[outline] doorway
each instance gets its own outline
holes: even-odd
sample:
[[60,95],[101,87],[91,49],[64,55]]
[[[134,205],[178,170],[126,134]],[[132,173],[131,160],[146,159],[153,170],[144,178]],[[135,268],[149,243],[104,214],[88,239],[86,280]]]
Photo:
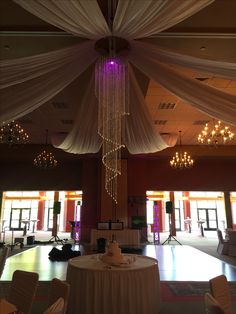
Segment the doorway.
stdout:
[[198,208],[198,220],[201,220],[205,221],[204,226],[204,230],[216,230],[218,227],[217,211],[216,208]]
[[[28,208],[11,208],[10,219],[10,227],[9,225],[10,230],[14,229],[15,230],[23,230],[24,226],[24,225],[22,222],[22,220],[30,220],[31,212],[32,211]],[[29,229],[29,225],[28,223],[28,227]]]

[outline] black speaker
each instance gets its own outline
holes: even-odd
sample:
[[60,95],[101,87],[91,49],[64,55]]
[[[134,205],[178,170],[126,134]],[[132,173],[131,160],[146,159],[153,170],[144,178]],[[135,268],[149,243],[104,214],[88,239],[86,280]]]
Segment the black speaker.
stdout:
[[166,212],[167,214],[171,214],[173,211],[173,206],[172,201],[167,201],[166,204]]
[[61,208],[61,202],[59,201],[54,201],[53,210],[53,214],[60,214]]

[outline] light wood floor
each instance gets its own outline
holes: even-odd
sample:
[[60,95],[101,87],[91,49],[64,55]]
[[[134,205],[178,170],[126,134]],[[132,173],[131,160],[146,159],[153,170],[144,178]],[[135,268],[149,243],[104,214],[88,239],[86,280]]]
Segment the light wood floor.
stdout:
[[[235,267],[190,246],[184,245],[153,245],[149,244],[144,246],[143,256],[144,255],[157,258],[159,267],[160,277],[161,281],[208,281],[209,279],[224,273],[229,281],[236,281],[236,267]],[[13,272],[17,269],[39,272],[39,281],[50,281],[54,276],[65,281],[67,268],[67,262],[59,261],[54,262],[48,259],[48,254],[54,246],[50,245],[39,245],[39,246],[32,248],[12,256],[8,258],[0,281],[11,281]],[[76,245],[72,249],[79,250],[84,254],[87,254],[82,246]],[[56,246],[60,249],[61,245]]]

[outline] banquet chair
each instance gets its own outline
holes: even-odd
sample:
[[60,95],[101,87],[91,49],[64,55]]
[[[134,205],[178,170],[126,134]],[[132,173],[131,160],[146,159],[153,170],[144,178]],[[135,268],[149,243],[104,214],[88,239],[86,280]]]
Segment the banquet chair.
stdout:
[[64,299],[60,297],[61,298],[59,298],[44,311],[43,314],[63,314],[64,312],[64,308],[65,302],[64,304]]
[[67,307],[70,290],[70,285],[65,281],[63,281],[57,278],[53,278],[51,281],[49,293],[49,297],[48,306],[49,307],[53,304],[60,298],[62,298],[64,302],[63,305],[63,307],[62,314],[65,314],[67,310]]
[[222,309],[220,305],[217,301],[210,293],[206,292],[204,296],[205,309],[205,313],[208,314],[225,314],[224,310]]
[[228,236],[229,231],[233,231],[233,228],[225,228],[225,240],[229,240],[229,234]]
[[225,275],[220,275],[218,276],[213,278],[209,280],[211,294],[217,301],[220,305],[224,311],[225,314],[232,314],[232,306],[231,295],[229,285],[227,279]]
[[228,254],[229,242],[229,241],[223,239],[222,231],[219,229],[217,229],[217,234],[219,242],[218,241],[217,252],[220,254],[226,255]]
[[0,279],[1,277],[5,266],[6,260],[9,254],[10,248],[6,246],[4,246],[0,251]]
[[8,296],[6,297],[7,301],[13,304],[17,307],[19,313],[30,314],[32,310],[32,308],[33,302],[35,297],[38,284],[38,280],[39,276],[38,273],[34,272],[25,271],[19,270],[15,270],[13,274],[11,283]]

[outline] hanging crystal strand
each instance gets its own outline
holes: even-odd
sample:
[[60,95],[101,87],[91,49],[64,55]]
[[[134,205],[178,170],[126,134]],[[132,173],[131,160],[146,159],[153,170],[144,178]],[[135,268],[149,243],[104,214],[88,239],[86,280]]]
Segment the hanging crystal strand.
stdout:
[[122,117],[128,113],[128,84],[129,86],[127,71],[127,66],[125,62],[123,62],[117,58],[101,57],[99,61],[97,62],[95,72],[95,92],[98,99],[99,108],[98,119],[98,132],[103,140],[103,152],[102,161],[105,167],[105,188],[107,192],[117,204],[117,176],[121,174],[121,149],[124,145],[122,139],[124,139],[124,134],[122,134],[123,127],[122,126]]

